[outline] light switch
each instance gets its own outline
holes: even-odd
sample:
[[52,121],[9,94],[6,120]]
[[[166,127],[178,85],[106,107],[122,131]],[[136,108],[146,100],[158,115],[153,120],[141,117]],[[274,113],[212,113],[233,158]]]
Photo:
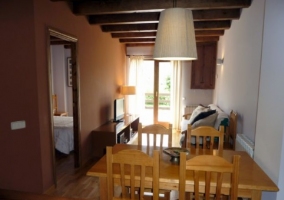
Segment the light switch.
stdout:
[[26,123],[23,119],[22,121],[19,121],[11,122],[11,130],[13,130],[22,129],[26,127]]

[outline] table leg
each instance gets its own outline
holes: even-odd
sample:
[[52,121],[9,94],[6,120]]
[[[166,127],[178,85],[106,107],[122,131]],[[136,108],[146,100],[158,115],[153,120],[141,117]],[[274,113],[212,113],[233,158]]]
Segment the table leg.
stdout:
[[99,184],[100,190],[99,188],[100,194],[100,200],[107,200],[107,178],[105,177],[99,177],[99,182],[100,186]]
[[253,190],[252,192],[252,196],[251,200],[261,200],[262,195],[262,191],[258,190]]

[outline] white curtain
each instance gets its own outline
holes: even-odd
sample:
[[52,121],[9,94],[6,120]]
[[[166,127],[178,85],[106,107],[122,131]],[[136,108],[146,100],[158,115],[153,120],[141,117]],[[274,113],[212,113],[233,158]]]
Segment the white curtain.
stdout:
[[173,127],[173,129],[178,129],[180,128],[181,114],[181,103],[182,105],[181,99],[182,101],[181,94],[181,90],[182,92],[181,86],[182,88],[181,81],[181,76],[182,72],[181,63],[180,61],[171,61],[171,63],[173,70],[171,84],[171,107],[170,107],[172,119],[171,120]]
[[129,112],[133,114],[137,114],[141,113],[141,109],[143,109],[144,104],[145,100],[143,83],[142,82],[140,78],[139,80],[139,74],[141,77],[142,71],[143,56],[130,56],[130,62],[128,72],[129,70],[128,77],[128,85],[131,85],[136,86],[136,95],[131,95],[129,99]]

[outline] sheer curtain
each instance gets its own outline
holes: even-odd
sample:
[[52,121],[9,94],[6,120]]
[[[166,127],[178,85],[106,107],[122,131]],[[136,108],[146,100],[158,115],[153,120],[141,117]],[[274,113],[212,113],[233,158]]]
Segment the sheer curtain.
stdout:
[[181,94],[181,90],[182,92],[181,86],[182,88],[181,79],[182,70],[181,65],[181,61],[171,61],[172,68],[173,68],[171,84],[171,107],[170,107],[172,119],[171,120],[172,126],[173,124],[173,129],[179,129],[181,118],[181,103],[182,105],[181,99],[182,101]]
[[139,80],[139,75],[143,74],[142,73],[142,70],[143,56],[130,56],[130,63],[128,67],[128,85],[131,85],[136,86],[136,95],[129,96],[129,111],[134,114],[138,114],[141,113],[141,109],[143,108],[145,100],[143,83],[142,82],[140,78]]

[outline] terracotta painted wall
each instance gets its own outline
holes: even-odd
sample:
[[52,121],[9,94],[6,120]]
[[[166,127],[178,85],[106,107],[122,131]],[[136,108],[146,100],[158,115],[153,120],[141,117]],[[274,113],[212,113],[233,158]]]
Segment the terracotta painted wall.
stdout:
[[[123,46],[118,41],[111,38],[110,34],[102,33],[99,27],[89,25],[86,18],[73,15],[65,2],[52,2],[48,0],[32,0],[20,1],[12,0],[7,2],[0,1],[0,27],[1,31],[0,48],[1,65],[0,70],[0,86],[2,93],[0,100],[1,107],[0,142],[1,160],[0,169],[0,188],[42,193],[53,184],[52,173],[52,160],[50,116],[48,79],[47,32],[48,27],[54,28],[78,38],[78,61],[80,69],[81,127],[81,142],[83,163],[91,157],[94,146],[91,142],[91,131],[108,120],[112,117],[112,103],[114,98],[119,97],[118,88],[124,82],[125,55]],[[26,120],[26,128],[14,131],[10,130],[10,122],[19,120]]]
[[[0,53],[1,64],[0,71],[0,89],[1,93],[0,103],[1,107],[0,126],[0,150],[1,154],[0,173],[0,188],[19,189],[26,191],[30,190],[33,191],[42,191],[41,176],[42,171],[41,166],[40,138],[38,101],[35,53],[35,42],[33,38],[35,37],[34,28],[34,22],[33,17],[34,13],[32,0],[28,0],[24,2],[12,1],[6,2],[1,1],[0,6],[1,10],[0,15],[0,28],[1,32]],[[25,120],[27,128],[18,130],[11,130],[11,122]]]

